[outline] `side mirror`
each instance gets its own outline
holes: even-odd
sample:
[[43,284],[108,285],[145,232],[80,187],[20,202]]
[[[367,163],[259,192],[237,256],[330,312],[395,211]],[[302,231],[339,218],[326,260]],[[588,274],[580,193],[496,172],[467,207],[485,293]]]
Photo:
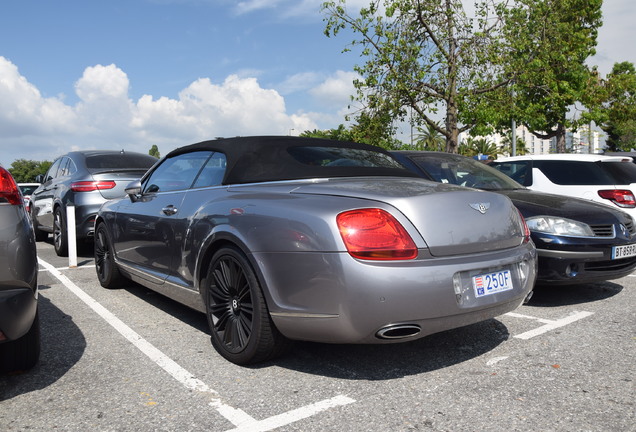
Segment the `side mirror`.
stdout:
[[137,201],[141,193],[141,184],[140,180],[136,180],[128,184],[128,185],[125,189],[125,193],[129,195],[130,199],[134,202]]

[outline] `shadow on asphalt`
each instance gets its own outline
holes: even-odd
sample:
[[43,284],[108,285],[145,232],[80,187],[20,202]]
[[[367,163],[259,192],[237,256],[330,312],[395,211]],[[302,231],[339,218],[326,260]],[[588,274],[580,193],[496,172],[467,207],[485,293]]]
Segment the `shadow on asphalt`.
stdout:
[[438,370],[470,360],[491,351],[510,337],[507,327],[495,318],[480,323],[431,335],[411,342],[376,345],[335,345],[304,342],[296,342],[288,354],[276,360],[256,367],[274,365],[305,373],[342,379],[357,380],[389,380]]
[[[81,331],[74,323],[72,317],[66,314],[56,307],[46,296],[47,285],[40,285],[39,303],[41,332],[41,350],[39,363],[29,371],[19,373],[0,375],[0,402],[17,396],[48,387],[65,375],[81,358],[86,348],[86,341]],[[34,407],[35,413],[38,407]]]
[[614,296],[620,293],[623,289],[622,285],[612,282],[607,281],[590,284],[585,284],[558,286],[537,286],[535,287],[533,296],[527,306],[546,307],[556,307],[600,301]]
[[[276,366],[311,374],[344,379],[363,380],[386,380],[433,371],[454,365],[480,356],[494,349],[510,337],[507,327],[495,318],[480,323],[431,335],[411,342],[392,344],[366,345],[341,345],[304,342],[295,342],[288,353],[271,361],[257,364],[247,367],[254,369]],[[133,282],[123,289],[196,329],[209,335],[209,329],[205,315]],[[219,356],[218,361],[226,361]]]

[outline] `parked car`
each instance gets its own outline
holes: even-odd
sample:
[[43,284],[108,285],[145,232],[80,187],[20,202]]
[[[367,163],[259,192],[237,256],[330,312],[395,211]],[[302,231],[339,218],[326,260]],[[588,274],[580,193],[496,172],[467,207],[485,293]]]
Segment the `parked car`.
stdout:
[[634,194],[636,187],[636,166],[632,161],[632,157],[609,156],[590,154],[549,154],[547,155],[530,155],[500,158],[493,162],[491,166],[506,174],[523,185],[533,190],[569,196],[582,198],[602,203],[625,211],[636,219],[636,200]]
[[30,214],[30,202],[31,195],[36,188],[39,187],[40,183],[17,183],[18,187],[22,193],[25,205],[26,211]]
[[502,173],[482,163],[460,155],[436,152],[402,151],[392,153],[403,164],[425,178],[439,182],[466,186],[499,193],[509,197],[525,218],[531,232],[532,239],[537,249],[539,265],[538,284],[567,284],[595,282],[620,278],[630,274],[636,267],[636,228],[632,219],[628,214],[605,205],[582,199],[533,191],[526,188]]
[[0,263],[0,335],[0,373],[29,370],[39,361],[40,347],[40,331],[38,315],[38,287],[37,282],[38,266],[33,228],[29,217],[24,207],[22,195],[12,176],[4,167],[0,166]]
[[66,209],[69,204],[75,207],[76,233],[77,239],[91,239],[94,233],[94,222],[96,213],[102,204],[108,200],[125,196],[124,188],[133,180],[138,179],[157,161],[155,157],[140,153],[120,151],[94,151],[78,151],[70,152],[56,159],[44,176],[37,176],[41,184],[33,193],[31,198],[32,206],[31,212],[37,241],[47,239],[49,233],[53,234],[55,252],[60,256],[68,256],[67,219]]
[[385,343],[414,340],[425,335],[485,320],[517,308],[529,295],[536,277],[536,253],[521,215],[506,196],[430,182],[416,177],[382,149],[361,144],[297,137],[246,137],[207,141],[173,150],[138,181],[127,187],[128,197],[104,203],[96,219],[95,255],[97,276],[102,286],[112,288],[123,285],[126,277],[207,314],[213,345],[222,356],[239,365],[273,358],[283,352],[291,339],[331,343]]

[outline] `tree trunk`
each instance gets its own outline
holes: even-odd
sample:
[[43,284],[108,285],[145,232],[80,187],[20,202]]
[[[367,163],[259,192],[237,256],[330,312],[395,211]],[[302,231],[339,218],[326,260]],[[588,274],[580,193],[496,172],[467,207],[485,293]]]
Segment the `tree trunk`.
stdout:
[[446,119],[445,124],[447,133],[446,138],[446,152],[451,153],[458,153],[458,137],[459,133],[457,125],[458,113],[458,109],[454,102],[452,98],[448,101]]
[[557,153],[566,153],[566,132],[565,128],[563,124],[559,124],[557,128],[555,137],[556,139],[556,149]]

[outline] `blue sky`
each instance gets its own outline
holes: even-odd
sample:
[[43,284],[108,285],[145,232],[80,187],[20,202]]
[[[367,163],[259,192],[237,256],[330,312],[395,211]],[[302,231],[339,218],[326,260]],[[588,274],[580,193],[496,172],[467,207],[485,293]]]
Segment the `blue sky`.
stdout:
[[[361,60],[354,54],[341,54],[349,37],[326,38],[320,6],[323,0],[61,0],[0,0],[0,163],[8,166],[16,159],[52,160],[60,154],[73,149],[114,148],[145,152],[155,143],[163,154],[178,146],[218,136],[298,133],[307,129],[336,127],[343,122],[353,90],[353,66]],[[605,23],[599,35],[598,55],[592,60],[606,74],[615,61],[635,61],[636,11],[633,0],[605,0],[604,9]],[[349,0],[352,7],[367,4],[369,0]]]

